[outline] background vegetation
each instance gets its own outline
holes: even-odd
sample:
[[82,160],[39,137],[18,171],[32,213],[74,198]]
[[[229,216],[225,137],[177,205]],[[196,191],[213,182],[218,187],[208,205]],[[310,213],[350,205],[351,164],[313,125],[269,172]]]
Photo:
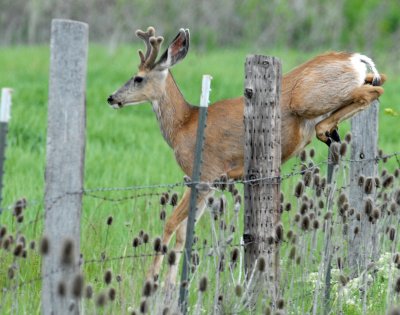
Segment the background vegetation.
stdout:
[[251,0],[245,1],[233,0],[178,0],[174,1],[140,0],[71,0],[65,1],[43,0],[1,0],[0,23],[1,34],[0,44],[47,43],[49,38],[49,26],[52,18],[71,18],[89,23],[91,41],[107,43],[113,47],[119,42],[131,42],[134,37],[134,29],[143,28],[149,25],[155,25],[160,33],[170,38],[181,27],[190,28],[192,32],[192,40],[194,44],[204,48],[249,44],[253,47],[265,46],[269,48],[278,46],[306,50],[314,50],[321,47],[336,49],[355,49],[369,53],[379,50],[391,54],[396,52],[400,44],[400,7],[397,0],[353,0],[349,1],[307,0],[275,1]]

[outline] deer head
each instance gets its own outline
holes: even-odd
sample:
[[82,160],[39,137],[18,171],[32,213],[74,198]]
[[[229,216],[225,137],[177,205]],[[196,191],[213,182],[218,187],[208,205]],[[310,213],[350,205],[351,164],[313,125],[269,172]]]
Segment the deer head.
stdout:
[[131,78],[120,88],[110,96],[107,101],[114,108],[120,108],[129,105],[137,105],[149,101],[151,102],[159,99],[163,95],[164,91],[165,81],[168,74],[168,69],[175,65],[185,57],[189,48],[189,30],[181,29],[173,41],[161,56],[158,61],[156,61],[163,39],[161,36],[155,36],[155,28],[149,27],[146,32],[140,30],[136,31],[136,35],[144,41],[146,46],[146,54],[139,50],[140,64],[138,68],[138,72]]

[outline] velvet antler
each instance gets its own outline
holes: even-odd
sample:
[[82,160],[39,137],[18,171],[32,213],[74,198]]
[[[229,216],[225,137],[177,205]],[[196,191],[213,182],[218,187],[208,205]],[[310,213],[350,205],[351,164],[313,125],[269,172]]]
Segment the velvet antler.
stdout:
[[155,31],[154,27],[148,27],[147,31],[145,32],[141,30],[136,30],[136,35],[144,41],[146,46],[146,53],[144,54],[142,50],[139,50],[139,54],[141,61],[139,68],[140,70],[149,69],[153,67],[158,55],[160,47],[164,39],[160,36],[156,37],[155,35]]

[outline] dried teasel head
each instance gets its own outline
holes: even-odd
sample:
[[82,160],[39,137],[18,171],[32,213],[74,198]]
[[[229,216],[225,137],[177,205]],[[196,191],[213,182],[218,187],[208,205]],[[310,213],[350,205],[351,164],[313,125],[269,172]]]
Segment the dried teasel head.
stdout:
[[395,282],[394,289],[397,294],[399,294],[400,292],[400,277],[398,277]]
[[365,214],[369,216],[370,215],[372,214],[373,208],[373,200],[371,198],[367,198],[367,200],[365,202],[364,210]]
[[107,222],[106,222],[108,226],[112,225],[113,221],[113,217],[111,215],[107,218]]
[[339,143],[335,142],[330,146],[330,157],[331,163],[335,165],[339,163],[340,157],[340,152],[339,154],[340,147]]
[[91,286],[90,284],[86,286],[85,291],[85,298],[87,299],[91,299],[93,296],[93,289],[92,284]]
[[176,255],[175,251],[171,250],[169,253],[167,258],[168,262],[168,263],[170,266],[175,265],[176,261]]
[[75,275],[73,279],[72,286],[72,296],[76,298],[80,298],[82,296],[84,287],[84,279],[83,275],[79,273],[80,274]]
[[304,202],[303,202],[300,207],[300,210],[299,211],[301,215],[305,215],[307,213],[308,209],[308,204]]
[[339,152],[340,156],[344,157],[346,155],[347,151],[347,146],[346,142],[344,142],[340,144]]
[[348,143],[349,144],[350,143],[352,138],[352,135],[349,131],[345,136],[345,138],[344,138],[347,144]]
[[66,291],[67,291],[66,287],[66,283],[64,281],[60,281],[57,286],[57,292],[58,296],[63,297],[67,296],[66,295]]
[[296,256],[296,247],[294,246],[292,246],[290,251],[289,254],[289,259],[294,260]]
[[148,305],[147,300],[142,300],[140,304],[140,305],[139,309],[141,314],[146,314],[148,311]]
[[375,182],[374,178],[370,177],[369,177],[367,178],[366,178],[364,186],[364,192],[367,194],[371,194],[373,191],[375,187]]
[[237,262],[240,256],[240,253],[238,248],[236,247],[232,250],[231,255],[231,261],[234,265]]
[[171,206],[175,207],[177,205],[178,201],[178,194],[174,192],[171,197],[170,204]]
[[166,212],[164,209],[160,211],[159,217],[161,221],[164,221],[166,217]]
[[158,236],[157,238],[155,238],[153,245],[154,250],[156,253],[160,252],[162,248],[161,240]]
[[105,284],[109,285],[111,283],[112,279],[112,272],[111,270],[107,270],[104,274],[104,277],[103,277]]
[[297,198],[303,197],[302,196],[304,191],[304,183],[301,179],[297,184],[295,188],[295,192],[294,193]]
[[345,193],[341,193],[338,198],[338,202],[337,202],[339,207],[343,206],[346,203],[348,203],[348,198],[346,194]]
[[300,160],[303,162],[305,162],[307,159],[307,152],[304,150],[302,150],[299,155]]
[[40,242],[40,254],[43,255],[43,256],[48,254],[50,249],[50,243],[48,238],[47,237],[43,237]]
[[282,223],[280,223],[276,226],[275,233],[275,238],[277,242],[279,242],[283,241],[284,235],[284,229]]
[[304,232],[305,231],[309,230],[310,225],[310,221],[309,216],[307,216],[307,215],[303,217],[301,221],[301,228]]
[[96,298],[96,306],[99,307],[104,307],[105,303],[106,305],[107,300],[106,296],[103,291],[102,293],[98,294],[98,296]]
[[342,286],[346,286],[346,285],[348,282],[348,278],[346,276],[342,275],[340,275],[339,278],[340,282]]
[[208,278],[205,276],[201,278],[199,282],[199,291],[203,293],[207,290],[208,282]]
[[386,176],[386,177],[383,181],[382,185],[385,189],[389,188],[393,185],[394,181],[394,176],[392,175],[388,175],[390,176]]
[[61,263],[64,265],[72,265],[74,261],[74,244],[72,239],[66,239],[63,244],[62,246]]
[[266,267],[266,262],[264,258],[263,257],[259,257],[257,260],[257,270],[262,273],[263,272],[265,271]]
[[235,294],[237,297],[241,297],[243,294],[243,287],[239,284],[238,283],[235,287]]
[[150,281],[146,281],[143,287],[142,294],[145,297],[150,297],[152,293],[152,283]]
[[115,288],[109,288],[108,293],[108,297],[110,301],[114,301],[116,297],[116,292]]
[[395,240],[396,232],[395,228],[393,227],[392,226],[389,230],[389,237],[390,241],[394,241]]

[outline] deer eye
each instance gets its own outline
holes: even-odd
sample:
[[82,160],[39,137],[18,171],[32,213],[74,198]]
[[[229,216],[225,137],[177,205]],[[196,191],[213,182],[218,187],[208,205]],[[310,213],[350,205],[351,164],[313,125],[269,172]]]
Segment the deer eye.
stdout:
[[143,81],[143,77],[139,76],[135,76],[134,79],[134,83],[137,83],[138,84],[142,82]]

